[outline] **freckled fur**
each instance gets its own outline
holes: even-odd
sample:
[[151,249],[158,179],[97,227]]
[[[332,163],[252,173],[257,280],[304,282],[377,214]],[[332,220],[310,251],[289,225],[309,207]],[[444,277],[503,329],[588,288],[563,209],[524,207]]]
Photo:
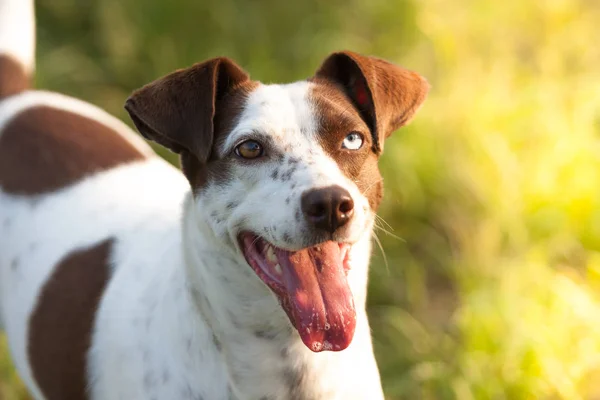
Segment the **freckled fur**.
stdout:
[[[53,93],[26,91],[0,101],[0,144],[5,127],[22,112],[40,106],[55,107],[93,120],[117,133],[112,139],[116,146],[127,144],[144,156],[105,166],[42,193],[15,194],[0,188],[0,316],[17,370],[35,399],[54,400],[32,366],[28,338],[45,333],[29,323],[50,280],[64,259],[110,240],[111,246],[106,281],[94,313],[89,349],[84,349],[86,395],[93,400],[126,399],[303,400],[384,399],[373,353],[365,308],[367,275],[374,213],[381,197],[376,151],[342,157],[337,147],[349,129],[371,129],[363,114],[352,109],[352,93],[347,91],[338,55],[314,79],[283,85],[266,85],[251,81],[231,60],[222,59],[178,73],[169,80],[169,93],[179,94],[204,110],[184,121],[186,128],[174,137],[169,129],[181,122],[159,103],[149,104],[170,121],[136,120],[148,137],[180,153],[185,176],[154,155],[127,126],[87,103]],[[239,251],[236,234],[244,229],[256,232],[274,245],[291,249],[301,249],[320,240],[303,219],[299,200],[305,191],[339,184],[351,194],[355,204],[354,218],[333,239],[351,242],[349,281],[357,311],[357,327],[352,344],[343,352],[314,354],[305,347],[274,295],[250,268]],[[248,163],[235,157],[233,150],[240,140],[255,135],[265,141],[270,155]],[[179,76],[191,86],[201,82],[216,98],[215,102],[198,101],[191,93],[179,93]],[[0,50],[9,48],[29,72],[31,46],[24,49],[10,43],[0,23]],[[371,72],[371,61],[350,55],[360,65],[349,72],[361,71],[368,80],[383,67],[378,63]],[[412,113],[418,98],[399,116],[376,115],[378,123],[396,122]],[[16,7],[29,1],[0,0],[0,10],[8,5],[12,17],[19,15]],[[148,109],[144,97],[136,97],[131,104],[133,116]],[[381,93],[373,86],[374,109],[387,110]],[[12,30],[33,26],[32,11]],[[192,140],[188,135],[199,129],[206,129]],[[13,159],[8,167],[19,168],[20,159]],[[161,83],[151,86],[164,94]],[[374,130],[372,140],[382,140]]]

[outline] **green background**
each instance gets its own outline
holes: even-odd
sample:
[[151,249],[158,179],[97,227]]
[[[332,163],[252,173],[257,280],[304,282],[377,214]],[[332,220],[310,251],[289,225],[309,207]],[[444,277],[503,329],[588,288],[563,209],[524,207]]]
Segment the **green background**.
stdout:
[[[332,50],[349,49],[386,58],[427,76],[432,86],[430,96],[412,124],[395,133],[387,143],[381,163],[387,191],[376,232],[384,250],[375,249],[371,273],[369,307],[377,356],[388,399],[600,399],[600,48],[599,44],[600,2],[596,0],[483,1],[415,0],[195,1],[173,0],[38,0],[37,87],[59,91],[87,100],[128,121],[121,106],[130,91],[172,70],[218,55],[230,56],[260,81],[284,82],[307,78]],[[5,342],[0,344],[0,400],[26,399],[25,392],[10,365]]]

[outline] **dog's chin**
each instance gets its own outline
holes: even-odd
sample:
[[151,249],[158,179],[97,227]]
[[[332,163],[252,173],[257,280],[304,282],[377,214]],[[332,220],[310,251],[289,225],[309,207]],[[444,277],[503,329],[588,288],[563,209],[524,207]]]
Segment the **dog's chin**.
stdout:
[[290,251],[276,247],[255,234],[244,232],[239,235],[239,240],[245,259],[259,277],[277,296],[281,305],[306,346],[314,352],[326,351],[341,351],[348,347],[353,339],[356,323],[356,314],[353,297],[347,279],[350,245],[331,241],[324,242],[317,245],[299,250]]

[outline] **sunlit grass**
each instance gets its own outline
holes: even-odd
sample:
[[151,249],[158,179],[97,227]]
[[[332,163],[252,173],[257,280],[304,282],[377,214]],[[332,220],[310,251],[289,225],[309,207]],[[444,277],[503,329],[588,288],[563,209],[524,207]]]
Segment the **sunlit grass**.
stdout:
[[[380,351],[389,394],[401,398],[519,399],[592,399],[600,395],[600,311],[598,286],[600,231],[600,81],[598,49],[589,49],[589,39],[600,13],[585,2],[545,2],[544,6],[510,1],[495,5],[473,2],[457,9],[452,2],[436,1],[424,3],[417,16],[426,38],[415,50],[415,57],[433,63],[433,93],[408,135],[387,148],[385,165],[393,200],[387,198],[383,216],[394,223],[409,245],[390,257],[392,268],[405,269],[392,278],[377,270],[375,288],[392,280],[403,296],[375,320],[384,327],[375,334],[387,340]],[[446,301],[448,311],[441,320],[432,322],[428,315],[439,306],[431,280],[444,281],[440,294],[452,300],[445,291],[454,292],[457,301]],[[385,240],[386,249],[395,244]]]
[[23,384],[18,377],[16,371],[12,368],[12,364],[10,358],[5,336],[0,333],[0,400],[22,400],[29,399]]

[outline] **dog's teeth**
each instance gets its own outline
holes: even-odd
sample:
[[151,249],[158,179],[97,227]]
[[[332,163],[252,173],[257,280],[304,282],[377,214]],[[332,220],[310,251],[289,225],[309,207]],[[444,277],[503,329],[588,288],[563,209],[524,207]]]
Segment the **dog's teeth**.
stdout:
[[277,263],[277,258],[272,246],[268,246],[267,248],[266,255],[267,260],[272,263]]
[[282,270],[280,265],[278,262],[274,267],[275,270],[277,274],[281,275],[282,274]]

